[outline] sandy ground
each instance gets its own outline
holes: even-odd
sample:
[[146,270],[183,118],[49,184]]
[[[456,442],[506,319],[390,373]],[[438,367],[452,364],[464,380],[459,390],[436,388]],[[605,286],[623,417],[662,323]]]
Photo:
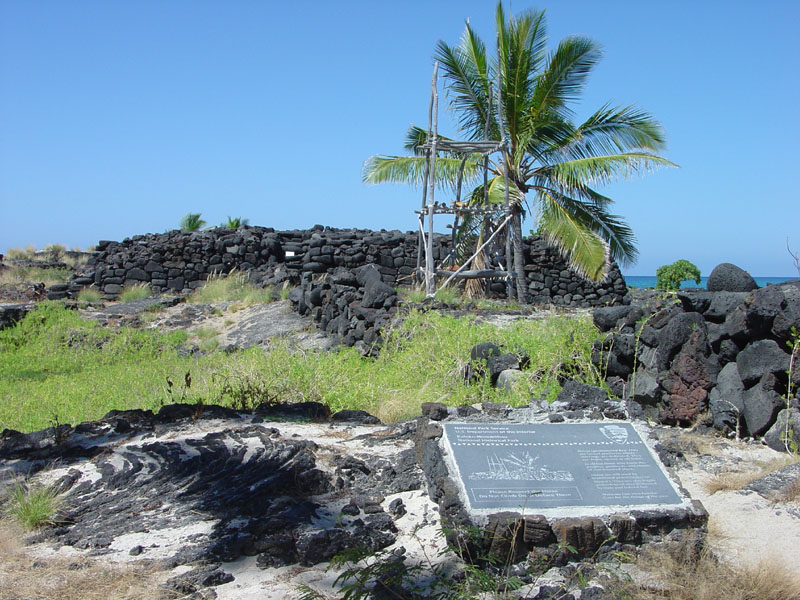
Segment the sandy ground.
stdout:
[[680,481],[692,497],[701,501],[709,513],[709,545],[716,555],[736,566],[756,564],[760,561],[782,563],[791,570],[800,573],[800,512],[800,502],[775,503],[750,490],[725,490],[709,493],[707,487],[715,478],[732,474],[761,473],[766,469],[786,463],[789,459],[786,454],[777,452],[765,446],[706,436],[697,444],[699,452],[685,454],[692,466],[677,470]]
[[[782,563],[792,571],[800,571],[800,555],[795,551],[800,543],[800,503],[775,503],[754,492],[739,489],[709,492],[707,486],[718,477],[731,474],[762,473],[767,467],[786,464],[788,457],[764,446],[664,429],[669,436],[678,437],[688,462],[676,472],[682,484],[693,498],[700,500],[709,512],[709,545],[716,555],[734,565],[755,564],[764,560],[774,563]],[[263,569],[256,566],[255,557],[244,557],[237,561],[221,565],[224,570],[234,575],[235,581],[216,587],[220,600],[279,599],[297,597],[301,591],[298,585],[305,584],[325,594],[334,595],[334,581],[340,573],[325,563],[311,567],[293,566]],[[394,498],[402,498],[408,512],[396,521],[399,531],[396,543],[385,550],[404,548],[410,564],[438,562],[445,547],[439,524],[438,512],[425,491],[418,490],[387,496],[383,503],[385,509]],[[364,450],[358,437],[377,430],[372,426],[349,426],[332,428],[328,425],[276,423],[284,436],[298,435],[315,441],[330,453],[345,452],[357,455]],[[149,543],[154,540],[118,539],[113,549],[120,551],[102,559],[127,562],[136,561],[125,551],[132,545]],[[396,446],[378,446],[369,450],[387,456],[410,444],[403,441]],[[29,549],[36,555],[52,555],[54,549],[41,545]],[[170,531],[160,531],[158,542],[166,548],[175,547],[167,538]],[[56,554],[75,556],[81,553],[71,548],[60,548]],[[330,505],[323,518],[332,518],[338,507]],[[188,567],[180,567],[166,574],[164,578],[184,572]],[[175,543],[180,543],[181,536],[176,533]],[[224,427],[223,421],[215,426]]]

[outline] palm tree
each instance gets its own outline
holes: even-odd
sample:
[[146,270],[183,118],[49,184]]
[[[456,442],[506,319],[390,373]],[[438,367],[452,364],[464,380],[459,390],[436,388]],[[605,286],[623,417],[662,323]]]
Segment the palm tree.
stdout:
[[243,219],[240,217],[231,218],[229,215],[227,218],[227,222],[222,223],[220,227],[231,229],[238,229],[249,224],[249,219]]
[[184,232],[189,232],[198,231],[206,225],[206,221],[201,218],[201,213],[189,213],[181,219],[180,226],[180,230]]
[[[434,57],[440,64],[450,107],[455,114],[459,131],[471,140],[483,139],[487,130],[491,140],[507,140],[507,147],[489,160],[488,202],[502,205],[504,194],[504,176],[508,175],[512,214],[512,234],[517,291],[521,301],[527,299],[522,248],[522,223],[527,205],[536,221],[535,228],[564,255],[574,270],[592,280],[599,281],[606,275],[610,257],[623,265],[634,262],[637,256],[634,234],[621,218],[608,211],[613,201],[591,187],[670,163],[656,153],[664,147],[663,128],[647,113],[633,106],[603,106],[582,123],[575,126],[570,104],[579,99],[588,76],[601,59],[601,49],[593,40],[575,36],[561,41],[555,50],[547,54],[544,11],[526,11],[515,18],[506,16],[501,2],[496,8],[497,57],[489,58],[485,45],[468,24],[458,45],[451,46],[440,40]],[[374,156],[365,163],[363,180],[370,183],[392,182],[421,183],[425,157]],[[451,186],[456,179],[459,159],[452,157],[437,158],[435,178],[439,185]],[[481,166],[475,156],[469,157],[465,175],[475,181]],[[408,136],[420,147],[424,130],[413,127]],[[498,80],[501,116],[492,89]],[[473,203],[483,197],[482,184],[472,194]]]

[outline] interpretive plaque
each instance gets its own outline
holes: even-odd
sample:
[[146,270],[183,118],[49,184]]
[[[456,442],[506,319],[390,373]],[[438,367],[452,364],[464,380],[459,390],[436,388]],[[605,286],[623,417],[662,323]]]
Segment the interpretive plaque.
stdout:
[[648,506],[681,504],[683,500],[639,432],[629,423],[597,423],[551,424],[507,424],[443,423],[445,448],[457,478],[461,481],[469,508],[474,510],[545,509],[564,507]]

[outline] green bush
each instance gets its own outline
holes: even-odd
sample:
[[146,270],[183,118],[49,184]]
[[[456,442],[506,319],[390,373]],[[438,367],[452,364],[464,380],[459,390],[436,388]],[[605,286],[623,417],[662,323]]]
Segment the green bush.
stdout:
[[676,291],[680,289],[682,281],[688,280],[692,280],[699,284],[701,280],[700,270],[692,263],[684,259],[681,259],[670,265],[665,265],[658,268],[656,272],[657,279],[656,288],[661,290],[672,291]]

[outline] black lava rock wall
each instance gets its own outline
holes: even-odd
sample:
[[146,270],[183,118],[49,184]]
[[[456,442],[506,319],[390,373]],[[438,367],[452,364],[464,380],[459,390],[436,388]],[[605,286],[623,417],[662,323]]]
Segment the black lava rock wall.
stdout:
[[[62,297],[75,296],[83,287],[92,286],[114,299],[127,284],[148,283],[155,292],[188,292],[200,286],[211,275],[236,270],[249,273],[252,281],[263,284],[300,283],[305,272],[313,275],[332,274],[338,268],[353,269],[372,264],[379,270],[382,281],[392,286],[412,283],[417,257],[417,234],[413,232],[336,229],[318,225],[308,230],[277,231],[271,228],[249,227],[233,230],[221,228],[189,233],[179,231],[135,236],[119,242],[101,241],[87,265],[61,289],[55,291]],[[529,297],[534,303],[586,307],[628,303],[627,288],[617,265],[612,265],[609,275],[602,283],[587,282],[570,269],[558,253],[541,239],[534,237],[525,241],[524,249]],[[450,236],[436,235],[434,239],[434,258],[438,261],[445,257],[450,243]],[[505,295],[505,283],[497,281],[489,285],[489,292],[498,295]]]

